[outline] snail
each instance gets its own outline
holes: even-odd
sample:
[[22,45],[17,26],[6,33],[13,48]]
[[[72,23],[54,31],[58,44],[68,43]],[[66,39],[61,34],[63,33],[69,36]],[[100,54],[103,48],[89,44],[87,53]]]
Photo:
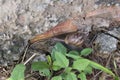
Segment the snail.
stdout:
[[[32,44],[38,41],[44,40],[57,36],[68,33],[71,33],[67,36],[66,36],[65,40],[64,40],[66,44],[71,44],[77,46],[78,46],[82,45],[86,38],[88,38],[85,36],[88,36],[89,31],[85,32],[84,29],[88,27],[85,26],[94,25],[94,22],[92,22],[93,20],[96,21],[96,16],[100,17],[100,18],[102,17],[98,15],[108,14],[106,15],[107,19],[109,18],[111,22],[114,21],[120,21],[120,7],[116,6],[114,6],[110,7],[112,6],[108,7],[102,8],[86,13],[85,16],[81,17],[78,16],[76,20],[76,18],[72,18],[60,23],[54,27],[44,33],[40,34],[39,34],[35,36],[31,39],[29,41],[30,44]],[[81,33],[75,33],[73,32],[77,32],[78,31]],[[105,25],[104,27],[106,27]],[[109,28],[108,26],[107,28]]]

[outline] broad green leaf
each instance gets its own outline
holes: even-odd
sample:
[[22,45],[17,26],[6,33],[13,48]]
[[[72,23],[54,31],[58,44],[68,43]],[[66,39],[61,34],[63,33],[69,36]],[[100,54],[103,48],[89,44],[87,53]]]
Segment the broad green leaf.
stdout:
[[56,52],[58,52],[65,55],[67,53],[67,49],[60,43],[59,42],[57,43],[56,44],[52,50],[51,56],[53,61],[55,60],[55,56]]
[[89,60],[81,58],[82,59],[79,59],[73,62],[73,69],[77,69],[79,72],[80,70],[80,72],[85,70],[89,64],[90,63]]
[[62,77],[60,76],[56,76],[51,79],[52,80],[62,80]]
[[66,69],[65,67],[65,73],[70,73],[72,69],[71,67],[67,67]]
[[115,74],[110,70],[95,62],[91,61],[90,62],[90,66],[96,69],[98,69],[111,75],[114,77],[115,77]]
[[68,74],[64,72],[59,75],[62,76],[62,79],[65,80],[67,75]]
[[87,74],[91,74],[92,72],[92,67],[91,66],[87,66],[87,68],[83,71]]
[[71,72],[67,74],[65,80],[77,80],[77,78],[75,74]]
[[11,74],[10,78],[6,79],[9,80],[24,80],[24,72],[26,67],[22,64],[19,64],[14,67],[16,68],[14,68],[12,73]]
[[78,76],[79,79],[80,77],[80,80],[88,80],[86,78],[86,74],[83,72],[81,72]]
[[60,66],[56,66],[55,62],[54,65],[52,67],[53,70],[56,71],[61,69],[61,67]]
[[32,69],[36,71],[39,71],[40,70],[49,68],[49,64],[48,66],[47,62],[43,61],[38,61],[40,62],[33,62],[32,65]]
[[55,56],[55,60],[57,60],[53,62],[53,65],[60,66],[62,68],[68,67],[69,63],[69,61],[66,57],[66,56],[58,52],[56,52]]
[[90,48],[86,48],[82,50],[80,54],[82,55],[80,56],[88,56],[92,51],[92,49]]
[[38,71],[40,72],[40,75],[44,76],[48,76],[48,78],[51,74],[50,75],[50,70],[48,69],[43,69]]
[[52,52],[54,53],[59,52],[65,55],[67,53],[67,49],[62,45],[64,44],[62,44],[58,42],[59,43],[55,43],[57,44],[55,45]]
[[53,48],[51,54],[52,61],[55,61],[55,53],[57,52],[55,48]]

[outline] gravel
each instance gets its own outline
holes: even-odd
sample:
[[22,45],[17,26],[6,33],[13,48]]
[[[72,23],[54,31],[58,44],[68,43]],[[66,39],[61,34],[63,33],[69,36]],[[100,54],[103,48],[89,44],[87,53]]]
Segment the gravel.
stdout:
[[[0,0],[0,65],[4,65],[7,66],[9,62],[10,63],[12,63],[14,61],[19,59],[20,52],[24,49],[24,47],[29,39],[36,34],[42,33],[53,27],[59,23],[60,22],[65,20],[66,19],[82,13],[90,11],[98,8],[99,5],[103,3],[107,3],[106,5],[110,2],[105,2],[106,0],[84,0]],[[115,43],[111,43],[105,46],[107,47],[110,45],[115,44],[109,49],[114,50],[116,47],[116,41],[115,39],[110,39],[110,43],[112,41],[114,41]],[[114,2],[114,0],[109,0],[112,1]],[[99,39],[102,40],[103,40],[103,38]],[[115,1],[115,3],[119,3],[117,2]],[[106,38],[108,37],[102,36]],[[101,36],[102,35],[98,36],[101,37]],[[103,41],[98,41],[101,42]]]

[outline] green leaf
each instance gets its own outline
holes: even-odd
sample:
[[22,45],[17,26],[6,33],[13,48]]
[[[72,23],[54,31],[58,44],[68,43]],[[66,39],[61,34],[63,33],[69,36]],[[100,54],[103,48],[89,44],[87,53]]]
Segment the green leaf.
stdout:
[[63,78],[61,79],[65,80],[66,79],[67,73],[64,72],[59,75]]
[[75,74],[71,72],[67,74],[65,80],[77,80],[77,78]]
[[76,51],[71,51],[67,54],[66,55],[66,56],[72,58],[76,60],[76,59],[80,58],[79,53]]
[[55,61],[55,53],[58,52],[54,49],[56,48],[53,48],[51,54],[52,61]]
[[19,65],[16,65],[11,74],[10,78],[6,79],[9,80],[24,80],[24,72],[26,67],[22,64],[17,64]]
[[58,42],[58,44],[57,42],[55,46],[54,47],[56,53],[56,51],[61,53],[65,55],[67,52],[67,51],[66,47],[62,46],[64,45],[62,44]]
[[80,56],[88,56],[92,51],[92,49],[90,48],[86,48],[82,50],[80,54],[82,55]]
[[78,52],[73,50],[74,51],[70,51],[68,54],[80,55],[79,54]]
[[117,75],[116,77],[115,75],[114,80],[120,80],[120,79]]
[[40,75],[45,76],[51,77],[50,76],[51,74],[49,69],[41,69],[43,70],[39,70]]
[[62,77],[60,76],[56,76],[51,79],[52,80],[62,80]]
[[72,54],[66,54],[66,56],[74,59],[75,60],[80,58],[80,56]]
[[79,72],[80,70],[80,72],[85,70],[89,64],[90,63],[89,60],[81,58],[82,59],[79,59],[73,62],[73,69],[77,69]]
[[80,80],[87,80],[86,75],[84,72],[81,72],[78,76],[79,79],[80,77]]
[[62,68],[68,67],[69,63],[69,61],[66,57],[66,56],[58,52],[56,52],[55,56],[55,60],[57,60],[53,62],[53,65],[60,66]]
[[55,59],[55,53],[58,52],[65,55],[67,53],[67,49],[60,43],[59,42],[57,43],[56,44],[52,50],[51,56],[54,61]]
[[47,62],[43,61],[38,61],[40,62],[33,62],[32,65],[32,69],[36,71],[38,71],[44,69],[48,69],[49,68],[49,64],[48,66]]
[[55,72],[56,71],[61,69],[61,67],[56,65],[54,62],[54,66],[53,64],[52,68]]
[[91,66],[87,66],[87,68],[83,71],[87,74],[91,74],[92,72],[92,67]]
[[66,69],[65,67],[65,73],[70,73],[72,69],[71,67],[67,67]]
[[91,61],[90,62],[90,66],[96,69],[102,70],[102,71],[107,73],[113,76],[114,78],[115,76],[115,74],[110,70],[95,62]]

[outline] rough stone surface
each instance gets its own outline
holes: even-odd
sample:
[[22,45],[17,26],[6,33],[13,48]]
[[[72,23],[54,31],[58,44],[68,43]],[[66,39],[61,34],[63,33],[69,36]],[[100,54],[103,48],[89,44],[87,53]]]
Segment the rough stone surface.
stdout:
[[[42,33],[59,23],[61,21],[63,21],[68,18],[86,12],[93,10],[98,8],[99,4],[105,3],[106,0],[67,0],[0,0],[0,65],[6,65],[9,63],[10,63],[15,60],[18,60],[20,54],[19,54],[24,48],[24,47],[29,39],[36,34]],[[115,48],[115,44],[114,47],[110,47],[113,48]],[[114,2],[114,0],[109,0],[112,1]],[[115,41],[113,38],[112,41]],[[115,3],[119,3],[117,2],[115,1]],[[108,1],[106,5],[109,3]]]
[[[99,55],[105,58],[106,57],[108,57],[108,53],[109,54],[116,50],[117,49],[117,45],[118,41],[114,38],[108,35],[106,35],[103,33],[99,35],[98,34],[96,41],[95,42],[97,46],[98,44],[98,49],[97,50],[99,51]],[[100,53],[101,53],[101,54],[100,55]]]

